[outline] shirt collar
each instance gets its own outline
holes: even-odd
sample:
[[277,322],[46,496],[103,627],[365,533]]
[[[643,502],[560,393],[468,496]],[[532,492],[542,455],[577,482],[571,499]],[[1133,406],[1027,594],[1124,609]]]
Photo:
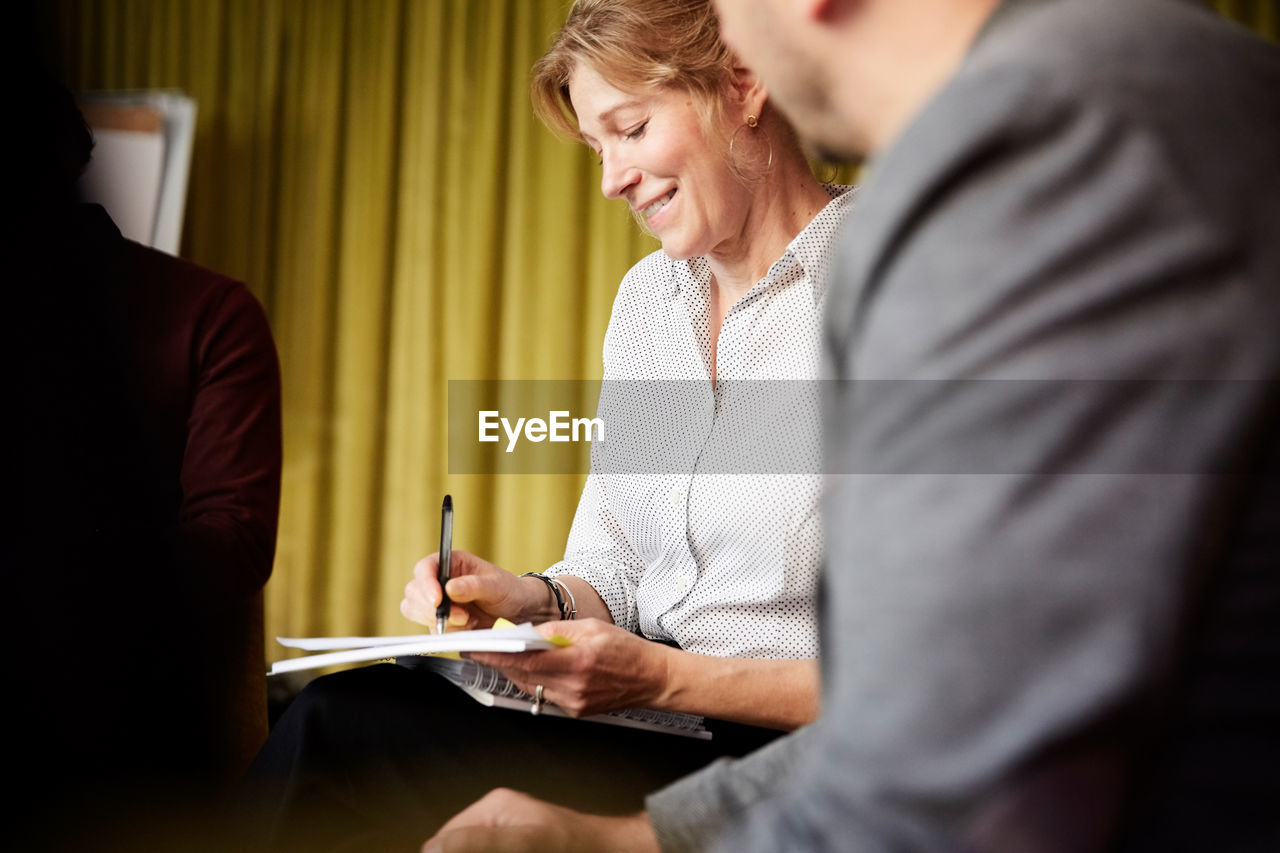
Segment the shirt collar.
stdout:
[[[815,304],[820,304],[825,294],[830,276],[833,253],[832,243],[856,196],[857,188],[839,185],[823,185],[832,199],[797,236],[789,245],[783,257],[791,256],[804,272],[810,283]],[[775,263],[775,268],[784,269]]]
[[[820,303],[825,293],[830,272],[831,246],[835,234],[851,206],[857,191],[856,187],[824,183],[824,189],[832,199],[791,242],[778,260],[774,262],[761,280],[749,291],[748,295],[771,285],[782,278],[797,263],[809,279],[815,304]],[[674,263],[675,273],[671,278],[668,296],[673,298],[685,289],[691,288],[694,293],[710,279],[710,267],[705,257],[699,256],[683,262]]]
[[673,298],[683,291],[694,293],[709,280],[710,274],[709,264],[704,256],[698,256],[683,262],[673,262],[674,274],[671,278],[668,296]]

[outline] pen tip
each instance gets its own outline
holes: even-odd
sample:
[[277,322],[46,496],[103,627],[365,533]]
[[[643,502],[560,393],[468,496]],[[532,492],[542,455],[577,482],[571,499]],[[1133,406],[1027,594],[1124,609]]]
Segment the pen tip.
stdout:
[[445,633],[447,624],[447,619],[442,617],[437,619],[437,633],[441,634]]
[[451,495],[446,494],[444,498],[443,505],[445,508],[452,509],[452,502]]

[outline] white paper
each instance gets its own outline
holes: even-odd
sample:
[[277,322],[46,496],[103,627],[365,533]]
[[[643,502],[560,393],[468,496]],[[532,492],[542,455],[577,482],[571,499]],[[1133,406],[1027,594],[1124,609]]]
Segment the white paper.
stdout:
[[147,245],[152,245],[161,193],[165,155],[165,140],[162,132],[150,133],[102,128],[94,131],[94,148],[92,158],[81,179],[81,187],[86,199],[100,203],[126,238]]
[[339,664],[361,662],[411,655],[456,652],[517,652],[552,649],[557,645],[544,637],[529,622],[518,626],[438,634],[362,637],[278,638],[277,642],[286,647],[325,652],[273,663],[269,675]]
[[178,90],[156,89],[81,93],[80,100],[87,104],[124,107],[148,107],[160,112],[162,126],[157,133],[147,133],[100,127],[93,128],[95,144],[91,160],[80,182],[85,200],[102,204],[125,237],[175,256],[179,251],[192,155],[197,107],[195,100]]

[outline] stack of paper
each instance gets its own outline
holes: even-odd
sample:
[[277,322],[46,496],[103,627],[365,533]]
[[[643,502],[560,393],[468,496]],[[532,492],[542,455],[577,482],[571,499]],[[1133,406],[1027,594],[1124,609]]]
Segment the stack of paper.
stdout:
[[269,675],[334,665],[388,659],[400,656],[457,652],[518,652],[549,649],[569,644],[563,637],[546,638],[529,623],[478,630],[416,635],[361,637],[278,638],[277,642],[286,647],[322,653],[273,662]]

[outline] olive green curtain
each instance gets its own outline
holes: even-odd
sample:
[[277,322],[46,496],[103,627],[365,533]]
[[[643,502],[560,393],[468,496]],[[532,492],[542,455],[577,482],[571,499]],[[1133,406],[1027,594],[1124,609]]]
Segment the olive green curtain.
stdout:
[[1252,28],[1265,37],[1273,41],[1280,41],[1280,2],[1276,0],[1211,0],[1210,4],[1225,16]]
[[[456,543],[518,571],[541,568],[559,557],[581,484],[581,476],[450,476],[446,456],[446,384],[449,379],[599,378],[601,341],[616,284],[629,265],[656,246],[634,226],[624,206],[600,198],[597,171],[582,148],[555,139],[530,116],[526,73],[565,14],[569,0],[59,0],[56,37],[69,83],[80,90],[177,87],[196,98],[199,108],[182,256],[248,282],[268,310],[281,358],[284,385],[285,465],[277,562],[267,591],[269,635],[410,631],[397,606],[414,560],[435,548],[440,496],[451,491],[457,505]],[[1217,9],[1276,38],[1275,0],[1218,0]]]
[[70,85],[81,90],[174,87],[197,99],[198,115],[182,256],[247,282],[268,310],[280,355],[283,376],[285,465],[277,559],[267,590],[267,635],[412,631],[397,609],[414,561],[437,546],[440,498],[450,491],[457,507],[455,543],[517,571],[540,569],[561,556],[582,476],[451,476],[447,469],[445,423],[448,379],[598,379],[602,338],[617,283],[629,266],[657,245],[639,232],[624,204],[605,202],[598,190],[599,172],[584,148],[551,137],[531,116],[526,75],[568,9],[564,0],[67,0],[58,15],[62,60]]

